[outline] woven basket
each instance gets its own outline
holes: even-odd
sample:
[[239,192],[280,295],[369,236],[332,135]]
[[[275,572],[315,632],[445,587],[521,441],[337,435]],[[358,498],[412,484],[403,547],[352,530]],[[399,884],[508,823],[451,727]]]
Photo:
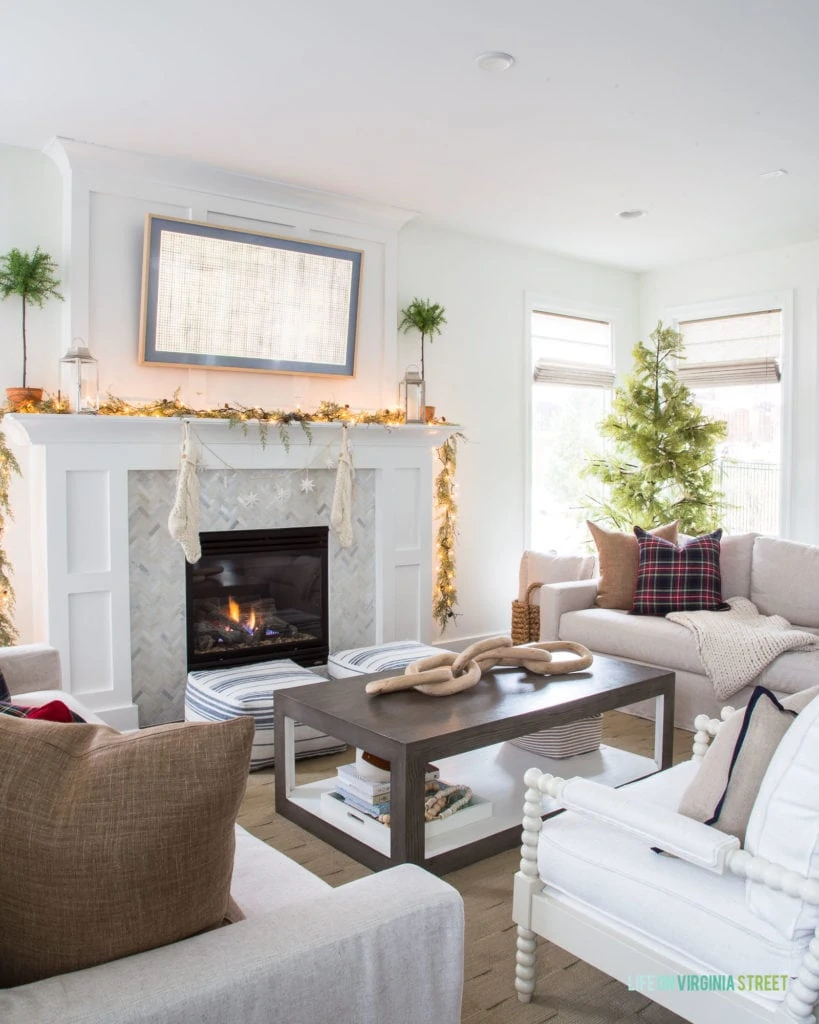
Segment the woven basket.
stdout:
[[527,589],[524,601],[512,600],[512,611],[511,637],[514,644],[522,644],[539,641],[540,636],[540,606],[529,604],[532,591],[542,586],[542,583],[532,583]]

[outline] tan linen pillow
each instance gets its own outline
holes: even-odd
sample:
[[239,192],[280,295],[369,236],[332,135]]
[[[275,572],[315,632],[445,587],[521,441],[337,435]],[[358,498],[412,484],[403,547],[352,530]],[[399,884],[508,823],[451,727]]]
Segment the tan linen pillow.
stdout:
[[245,717],[222,723],[178,723],[122,734],[106,726],[65,724],[1,717],[0,722],[0,861],[4,865],[0,877],[0,986],[9,987],[98,964],[177,941],[222,923],[228,913],[234,850],[234,823],[245,790],[254,731],[253,719]]
[[777,747],[796,716],[819,692],[819,686],[789,696],[780,703],[770,691],[759,685],[754,691],[747,707],[736,710],[723,724],[712,741],[696,775],[685,790],[678,808],[679,812],[737,837],[744,845],[746,828],[767,767]]
[[[598,556],[599,579],[596,605],[603,608],[631,610],[633,604],[639,561],[639,548],[636,536],[607,529],[591,521],[586,522],[597,548]],[[678,537],[678,520],[647,531],[653,535],[676,544]]]

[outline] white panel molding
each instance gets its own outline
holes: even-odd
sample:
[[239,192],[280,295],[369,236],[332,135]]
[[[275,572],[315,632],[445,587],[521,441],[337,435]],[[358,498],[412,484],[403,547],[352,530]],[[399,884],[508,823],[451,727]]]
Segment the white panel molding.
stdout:
[[[63,177],[64,231],[63,235],[66,299],[61,347],[64,351],[72,337],[82,337],[96,350],[108,339],[93,337],[95,303],[97,299],[91,267],[95,235],[92,229],[93,195],[102,195],[140,202],[149,210],[159,205],[178,207],[188,219],[217,223],[235,217],[251,223],[259,232],[303,238],[325,238],[344,245],[366,247],[356,370],[356,379],[367,382],[368,405],[394,406],[398,363],[397,318],[398,231],[416,213],[349,197],[295,186],[176,159],[126,152],[58,137],[45,146],[45,153],[55,161]],[[123,268],[123,277],[131,286],[136,267]],[[134,378],[140,374],[134,349]],[[132,325],[135,345],[138,324]],[[142,393],[136,384],[132,393]],[[127,303],[125,291],[120,300]]]
[[378,224],[397,230],[416,216],[417,212],[344,195],[290,184],[252,175],[239,173],[183,159],[121,150],[57,136],[44,147],[47,155],[62,152],[74,170],[82,170],[88,180],[96,176],[98,188],[100,179],[115,180],[129,177],[154,184],[177,185],[184,183],[186,190],[211,196],[248,199],[262,205],[270,205],[332,217],[346,218],[361,224]]

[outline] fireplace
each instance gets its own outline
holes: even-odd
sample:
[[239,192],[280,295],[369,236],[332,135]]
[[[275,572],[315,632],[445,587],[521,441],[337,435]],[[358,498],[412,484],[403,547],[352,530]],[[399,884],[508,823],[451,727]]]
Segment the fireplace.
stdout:
[[202,554],[198,562],[186,565],[187,661],[189,670],[286,658],[306,666],[326,663],[329,652],[328,623],[328,527],[316,527],[208,532],[200,534]]
[[[187,666],[186,562],[167,528],[168,511],[175,499],[179,457],[180,423],[175,418],[6,414],[2,426],[13,450],[27,467],[16,516],[3,540],[16,568],[17,618],[25,642],[48,642],[60,651],[64,689],[116,728],[122,731],[182,720]],[[454,427],[413,425],[386,430],[382,425],[350,425],[354,440],[353,547],[328,544],[329,627],[325,634],[333,651],[412,637],[429,643],[434,637],[429,595],[433,592],[433,450],[453,434]],[[246,436],[222,420],[200,419],[194,427],[214,464],[199,469],[201,530],[220,531],[328,526],[335,487],[335,470],[310,469],[314,489],[301,491],[297,475],[340,446],[342,428],[336,423],[312,423],[312,440],[293,428],[288,449],[272,440],[263,451],[253,429]]]

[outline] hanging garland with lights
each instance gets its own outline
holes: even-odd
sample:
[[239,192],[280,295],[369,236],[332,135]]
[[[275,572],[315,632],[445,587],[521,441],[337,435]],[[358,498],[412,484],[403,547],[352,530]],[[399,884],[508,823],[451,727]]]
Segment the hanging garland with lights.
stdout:
[[14,593],[10,577],[12,569],[2,545],[6,522],[12,515],[10,506],[9,491],[13,475],[20,475],[20,469],[16,459],[6,443],[5,435],[0,431],[0,646],[11,646],[19,636],[13,621],[14,603]]
[[[315,412],[274,410],[226,404],[214,409],[194,409],[182,404],[177,392],[172,398],[142,403],[134,403],[109,395],[100,403],[99,416],[145,416],[186,419],[223,419],[247,432],[255,423],[262,446],[266,445],[271,425],[278,430],[280,440],[287,451],[290,447],[289,427],[297,423],[312,442],[310,425],[314,423],[379,424],[387,427],[404,425],[404,413],[390,408],[372,412],[351,410],[349,406],[329,401],[322,401]],[[455,551],[457,506],[454,497],[457,441],[463,434],[452,435],[436,452],[443,466],[435,480],[436,511],[440,518],[437,535],[437,572],[432,615],[442,631],[456,618]],[[11,515],[8,492],[12,475],[21,471],[1,432],[0,435],[0,646],[10,646],[18,637],[13,622],[14,594],[9,578],[11,568],[2,549],[2,539],[6,521]],[[41,402],[17,406],[14,412],[34,414],[69,414],[68,404],[47,394]],[[437,418],[431,424],[446,425],[445,418]]]
[[437,572],[433,611],[433,615],[443,634],[450,622],[457,618],[454,608],[457,603],[457,591],[455,583],[455,556],[457,505],[455,498],[455,475],[457,460],[457,442],[464,436],[456,432],[436,450],[442,467],[436,478],[435,485],[436,510],[440,518],[437,535]]

